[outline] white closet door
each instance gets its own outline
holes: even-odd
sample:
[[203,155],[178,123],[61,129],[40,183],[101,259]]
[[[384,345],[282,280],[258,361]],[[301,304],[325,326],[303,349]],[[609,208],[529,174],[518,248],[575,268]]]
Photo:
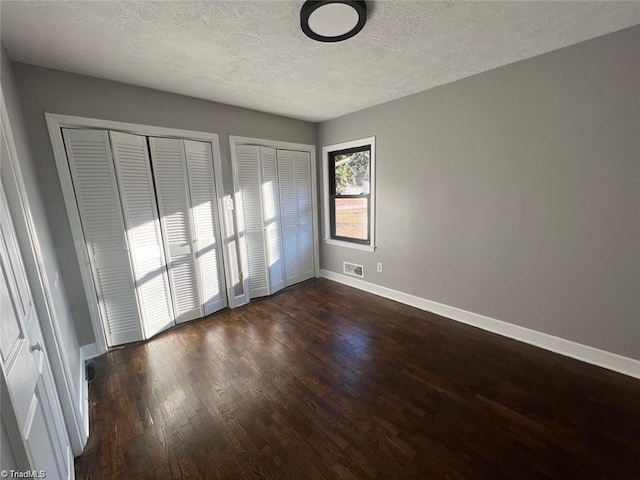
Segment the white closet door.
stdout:
[[240,186],[244,221],[244,234],[247,251],[249,274],[250,298],[264,296],[269,294],[269,286],[263,216],[261,189],[260,160],[260,146],[240,145],[237,148],[237,173]]
[[107,131],[82,129],[62,129],[74,189],[102,318],[109,347],[143,339],[134,281],[132,274],[119,194],[114,169],[108,135]]
[[[47,354],[42,344],[43,340],[38,322],[37,314],[32,298],[3,188],[0,181],[0,375],[2,379],[2,402],[10,402],[15,412],[19,430],[32,468],[45,470],[53,478],[74,478],[74,472],[68,468],[71,449],[64,423],[62,411],[56,394]],[[4,380],[8,391],[8,396],[4,396]],[[4,162],[7,151],[2,144]],[[2,470],[2,478],[8,477],[7,472]]]
[[174,324],[174,317],[157,209],[156,200],[148,154],[146,137],[115,132],[110,132],[117,176],[125,222],[144,333],[146,339]]
[[280,201],[281,209],[285,280],[287,286],[306,280],[314,276],[313,247],[313,233],[310,160],[308,153],[283,150],[278,150],[278,170],[280,190]]
[[196,269],[194,237],[187,171],[183,140],[177,139],[149,137],[151,154],[163,237],[176,322],[180,323],[198,318],[203,316],[201,297],[199,289]]
[[295,171],[296,201],[298,220],[297,245],[298,255],[298,281],[303,281],[314,277],[314,235],[312,201],[311,168],[310,154],[307,152],[295,152]]
[[264,231],[269,279],[270,291],[271,295],[285,287],[285,283],[282,252],[280,208],[276,150],[268,147],[260,147],[262,174],[262,196]]
[[298,273],[297,242],[297,231],[298,219],[296,203],[295,172],[295,156],[293,151],[282,150],[278,150],[278,166],[280,193],[280,199],[282,222],[282,228],[284,263],[285,280],[287,286],[297,283]]
[[191,141],[185,140],[184,144],[186,156],[192,214],[194,225],[195,241],[194,245],[195,249],[196,263],[198,267],[203,303],[204,314],[208,315],[227,306],[226,288],[224,278],[224,267],[222,253],[222,242],[219,229],[217,201],[211,144],[204,142]]

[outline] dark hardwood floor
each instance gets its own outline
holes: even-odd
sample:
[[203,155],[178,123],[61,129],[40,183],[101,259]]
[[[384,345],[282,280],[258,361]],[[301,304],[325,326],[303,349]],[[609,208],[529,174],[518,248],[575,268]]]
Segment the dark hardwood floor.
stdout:
[[326,280],[312,280],[274,296],[173,329],[149,341],[110,352],[95,361],[96,377],[90,386],[91,434],[85,454],[76,460],[76,478],[153,479],[329,479],[333,478],[426,479],[640,479],[640,381],[483,331]]

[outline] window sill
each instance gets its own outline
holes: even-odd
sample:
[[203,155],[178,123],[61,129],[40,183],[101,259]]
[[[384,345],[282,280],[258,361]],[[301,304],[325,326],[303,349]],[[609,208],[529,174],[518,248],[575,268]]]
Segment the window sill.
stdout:
[[375,246],[371,245],[367,245],[343,241],[325,238],[324,240],[326,244],[354,249],[371,252],[375,251]]

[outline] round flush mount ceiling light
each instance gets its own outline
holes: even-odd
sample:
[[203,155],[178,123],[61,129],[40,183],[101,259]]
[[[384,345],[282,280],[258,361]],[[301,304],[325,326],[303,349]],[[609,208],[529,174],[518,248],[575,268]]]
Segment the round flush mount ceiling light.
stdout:
[[355,36],[364,26],[366,22],[366,6],[365,1],[347,0],[308,0],[303,4],[300,15],[302,31],[309,37],[320,42],[339,42]]

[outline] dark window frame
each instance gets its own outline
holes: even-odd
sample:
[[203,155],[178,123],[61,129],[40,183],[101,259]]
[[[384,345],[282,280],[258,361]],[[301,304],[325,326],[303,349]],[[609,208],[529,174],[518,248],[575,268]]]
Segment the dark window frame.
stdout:
[[[340,155],[345,155],[367,151],[369,152],[369,180],[371,183],[372,169],[372,144],[368,143],[359,146],[346,149],[337,150],[328,152],[328,170],[330,229],[330,238],[334,240],[348,242],[367,246],[371,245],[371,226],[372,220],[371,187],[368,194],[336,194],[335,158]],[[336,229],[335,200],[341,198],[352,199],[363,198],[367,198],[367,238],[363,239],[336,235]]]

